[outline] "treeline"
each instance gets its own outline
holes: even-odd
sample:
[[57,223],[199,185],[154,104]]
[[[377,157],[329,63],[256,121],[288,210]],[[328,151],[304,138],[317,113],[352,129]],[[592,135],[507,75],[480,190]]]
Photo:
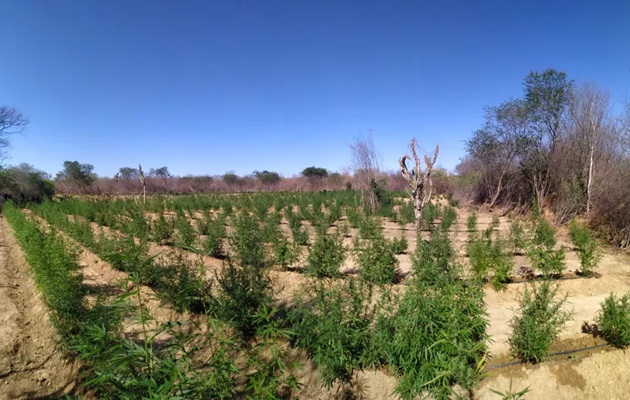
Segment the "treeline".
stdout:
[[[347,190],[361,188],[361,172],[347,173],[330,172],[324,168],[311,166],[306,168],[297,176],[283,177],[276,172],[264,170],[256,171],[249,175],[238,175],[232,172],[216,176],[205,175],[195,176],[174,176],[169,173],[167,167],[153,169],[144,177],[147,194],[186,194],[216,192],[296,191]],[[92,173],[93,166],[89,164],[76,164],[73,172],[84,171],[80,173],[68,173],[65,169],[56,176],[55,183],[58,194],[126,195],[136,195],[142,193],[143,186],[138,168],[122,167],[114,177],[98,177]],[[389,172],[377,172],[377,181],[384,190],[407,190],[408,184],[397,170]],[[454,190],[447,171],[437,168],[434,172],[434,182],[435,192],[445,194]]]
[[608,91],[590,83],[577,83],[569,79],[564,72],[548,69],[541,72],[532,72],[524,78],[524,92],[521,97],[507,100],[498,105],[487,107],[483,124],[466,143],[467,155],[456,168],[459,192],[478,203],[527,209],[534,207],[552,212],[556,222],[563,223],[577,216],[585,216],[593,226],[601,229],[613,243],[623,247],[630,247],[630,132],[630,104],[620,113],[615,113]]

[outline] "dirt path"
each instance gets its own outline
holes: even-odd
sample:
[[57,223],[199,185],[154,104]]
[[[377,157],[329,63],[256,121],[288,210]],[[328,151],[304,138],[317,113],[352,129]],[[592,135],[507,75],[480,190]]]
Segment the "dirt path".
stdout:
[[27,264],[9,225],[4,218],[0,216],[0,399],[23,399],[54,398],[68,392],[73,388],[78,368],[76,364],[67,363],[57,351],[54,342],[55,332],[51,326],[47,311],[36,288]]

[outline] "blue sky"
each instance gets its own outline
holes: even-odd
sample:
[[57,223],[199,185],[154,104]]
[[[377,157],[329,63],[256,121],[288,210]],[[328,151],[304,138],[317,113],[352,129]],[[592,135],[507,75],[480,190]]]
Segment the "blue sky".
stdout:
[[522,95],[522,79],[531,71],[552,67],[566,72],[571,80],[593,82],[610,90],[614,107],[620,107],[630,96],[630,1],[318,1],[314,0],[198,1],[122,1],[0,0],[0,104],[17,107],[32,120],[25,134],[13,138],[10,163],[28,162],[55,175],[66,159],[93,164],[98,175],[113,176],[121,166],[168,167],[172,174],[221,174],[230,170],[242,175],[266,168],[288,177],[312,165],[340,171],[350,163],[348,143],[371,129],[385,169],[395,169],[412,136],[427,150],[440,143],[439,164],[452,170],[464,153],[464,142],[482,122],[483,107]]

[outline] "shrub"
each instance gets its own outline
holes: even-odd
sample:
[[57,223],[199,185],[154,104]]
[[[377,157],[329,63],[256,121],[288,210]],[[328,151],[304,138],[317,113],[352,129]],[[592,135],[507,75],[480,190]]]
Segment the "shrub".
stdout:
[[380,218],[376,217],[364,216],[359,223],[359,237],[363,239],[370,239],[381,238],[383,235],[381,229]]
[[10,167],[6,169],[0,168],[0,193],[5,199],[9,198],[18,204],[23,205],[29,202],[40,202],[46,199],[51,199],[55,192],[55,187],[53,182],[48,179],[46,173],[36,169],[32,166],[24,163],[18,166]]
[[613,293],[602,303],[600,312],[597,318],[597,324],[603,338],[612,345],[621,348],[626,347],[630,345],[630,295],[628,293],[618,298]]
[[563,309],[567,301],[567,296],[557,299],[558,285],[552,286],[548,280],[541,283],[527,286],[519,301],[519,314],[514,316],[510,324],[513,330],[509,340],[510,348],[514,356],[526,362],[541,362],[549,353],[551,344],[556,339],[565,323],[571,319],[572,312]]
[[300,247],[296,244],[291,242],[283,235],[278,238],[274,244],[274,251],[275,263],[285,267],[295,262],[299,259],[300,253]]
[[384,238],[377,238],[365,242],[363,245],[356,249],[359,272],[360,279],[367,282],[377,284],[382,284],[393,283],[396,275],[396,271],[398,267],[398,261],[393,250],[391,243]]
[[205,239],[203,240],[202,249],[203,254],[219,258],[224,256],[224,241],[227,236],[227,234],[224,221],[222,217],[217,217],[217,219],[209,223]]
[[523,226],[520,222],[515,220],[510,225],[509,240],[513,247],[514,254],[520,254],[527,248],[528,244],[528,240]]
[[448,206],[444,208],[444,209],[442,217],[442,220],[439,226],[440,229],[447,232],[456,220],[457,219],[457,215],[455,210],[452,206]]
[[[440,211],[439,206],[429,201],[422,209],[422,226],[426,229],[432,229],[433,224],[435,220],[440,217]],[[415,222],[415,217],[414,220]]]
[[533,267],[541,271],[545,277],[549,277],[553,275],[561,275],[564,269],[564,248],[553,250],[556,243],[555,232],[552,226],[543,217],[538,217],[534,222],[534,233],[530,250],[528,251],[528,255],[532,262]]
[[178,217],[175,223],[175,227],[177,231],[177,238],[176,242],[178,246],[187,249],[191,249],[194,245],[197,235],[194,229],[186,217]]
[[341,276],[340,268],[345,258],[345,251],[341,237],[336,235],[319,234],[309,252],[307,259],[308,265],[306,269],[307,273],[320,278],[329,277],[337,277]]
[[597,241],[587,227],[579,224],[574,219],[570,225],[570,236],[573,243],[576,248],[578,257],[579,257],[581,266],[581,274],[585,276],[591,276],[601,257]]
[[169,245],[173,243],[173,237],[175,233],[175,226],[173,220],[165,218],[161,211],[157,220],[153,222],[150,226],[150,230],[149,239],[163,245]]
[[219,286],[218,303],[216,310],[216,315],[223,320],[230,323],[244,340],[249,340],[254,337],[260,325],[258,315],[266,308],[270,308],[272,299],[271,292],[272,286],[268,271],[259,264],[244,263],[236,264],[229,259],[217,277],[217,281]]
[[257,268],[262,268],[267,265],[267,259],[265,249],[263,246],[262,234],[257,220],[245,212],[241,212],[237,217],[232,218],[233,230],[229,237],[230,251],[229,257],[233,259],[237,264],[245,266],[251,266]]
[[375,347],[381,349],[383,359],[391,366],[399,377],[396,392],[406,399],[414,399],[420,396],[441,399],[453,398],[455,384],[471,391],[481,377],[485,348],[487,322],[482,292],[480,286],[456,279],[443,285],[429,285],[423,281],[416,282],[407,291],[399,303],[399,306],[393,317],[384,316],[378,319],[376,337],[382,339]]
[[44,297],[44,301],[51,313],[51,318],[53,325],[64,343],[70,343],[81,331],[83,318],[87,312],[86,304],[84,298],[87,293],[77,259],[77,254],[59,237],[53,228],[48,234],[41,231],[33,221],[27,219],[21,211],[10,202],[5,205],[3,213],[15,231],[16,237],[25,254],[27,262],[33,269],[35,280]]
[[419,241],[416,250],[411,258],[413,271],[415,277],[415,281],[438,285],[456,280],[460,272],[459,268],[454,261],[455,254],[450,240],[446,234],[439,231],[434,231],[431,236],[429,241]]
[[289,316],[296,333],[295,344],[307,351],[318,366],[325,385],[329,388],[335,382],[350,383],[354,370],[365,367],[376,355],[371,349],[371,327],[381,303],[372,303],[372,291],[369,286],[350,278],[338,286],[332,286],[325,282],[317,281],[309,290],[308,296],[313,300],[298,299],[296,307]]
[[473,235],[468,243],[467,248],[472,271],[477,278],[483,281],[487,278],[489,272],[492,272],[491,284],[497,290],[504,289],[506,283],[510,282],[510,274],[513,270],[514,265],[512,257],[505,252],[505,241],[498,237],[493,239],[491,226],[481,235]]
[[[83,359],[84,365],[83,384],[102,399],[161,398],[173,398],[204,399],[209,398],[226,399],[234,397],[238,372],[234,360],[236,356],[234,342],[228,335],[227,329],[221,329],[216,320],[210,320],[204,334],[189,333],[202,330],[197,327],[190,327],[190,322],[178,323],[166,322],[149,331],[147,327],[151,317],[143,306],[139,288],[141,283],[136,280],[137,298],[140,305],[137,309],[129,305],[112,310],[108,316],[120,319],[123,312],[134,317],[143,328],[139,338],[129,338],[121,332],[120,326],[114,327],[96,323],[86,323],[85,333],[75,341],[72,348]],[[199,343],[207,343],[212,345],[201,347]]]
[[402,225],[408,224],[415,223],[415,217],[414,206],[412,202],[407,201],[402,203],[400,207],[399,214],[399,223]]
[[500,219],[498,215],[494,214],[493,213],[491,225],[494,229],[496,229],[498,228],[500,223]]
[[399,254],[404,254],[408,249],[409,246],[408,241],[406,237],[403,232],[399,238],[396,238],[392,239],[391,243],[392,251],[396,254],[401,255]]
[[474,211],[468,216],[467,221],[467,228],[469,232],[473,232],[477,230],[477,215],[475,211]]

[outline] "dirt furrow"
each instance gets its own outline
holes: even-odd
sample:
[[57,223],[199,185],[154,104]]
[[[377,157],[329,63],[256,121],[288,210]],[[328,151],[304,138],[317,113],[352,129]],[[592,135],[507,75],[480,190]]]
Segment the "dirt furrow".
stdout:
[[73,390],[78,370],[78,364],[65,361],[56,347],[54,330],[51,325],[47,310],[37,289],[22,252],[6,220],[0,216],[0,399],[29,399],[60,396]]

